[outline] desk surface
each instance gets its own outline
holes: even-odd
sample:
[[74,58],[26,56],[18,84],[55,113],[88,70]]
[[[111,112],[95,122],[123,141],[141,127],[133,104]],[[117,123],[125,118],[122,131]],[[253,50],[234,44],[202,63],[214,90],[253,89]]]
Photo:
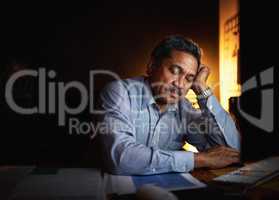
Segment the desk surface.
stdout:
[[[0,199],[2,200],[6,199],[2,197],[8,197],[8,192],[9,194],[12,190],[10,188],[14,187],[19,180],[23,178],[22,177],[25,172],[23,171],[26,169],[21,167],[19,171],[17,171],[13,170],[17,167],[8,167],[0,166],[0,176],[1,174],[0,182],[1,188],[2,188],[0,193],[1,197]],[[276,177],[270,181],[257,187],[253,189],[248,193],[247,194],[246,199],[279,199],[279,177]],[[190,173],[192,174],[192,175],[201,181],[205,183],[209,183],[216,177],[227,173],[237,169],[237,167],[228,167],[226,168],[214,170],[202,169],[197,169]],[[194,195],[196,194],[195,192]]]
[[[263,199],[274,199],[278,200],[279,198],[279,175],[271,180],[252,189],[246,194],[245,199],[258,199],[256,200]],[[227,168],[213,170],[205,169],[197,169],[190,173],[192,174],[192,175],[201,181],[207,184],[211,182],[213,179],[217,177],[238,169],[238,167],[225,167]]]

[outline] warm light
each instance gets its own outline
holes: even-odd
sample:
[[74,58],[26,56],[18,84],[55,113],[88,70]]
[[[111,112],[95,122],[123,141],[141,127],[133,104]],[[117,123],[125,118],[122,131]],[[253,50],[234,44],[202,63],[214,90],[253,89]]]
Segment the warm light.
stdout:
[[229,109],[229,98],[235,96],[240,96],[241,87],[237,82],[237,73],[238,75],[237,67],[239,59],[239,34],[240,36],[239,27],[238,2],[237,0],[228,0],[226,1],[220,1],[220,5],[219,31],[219,61],[220,83],[220,101],[223,107],[227,110]]
[[197,101],[196,94],[192,91],[194,90],[189,90],[189,91],[186,96],[187,99],[191,102],[193,107],[195,108],[199,108],[199,106]]

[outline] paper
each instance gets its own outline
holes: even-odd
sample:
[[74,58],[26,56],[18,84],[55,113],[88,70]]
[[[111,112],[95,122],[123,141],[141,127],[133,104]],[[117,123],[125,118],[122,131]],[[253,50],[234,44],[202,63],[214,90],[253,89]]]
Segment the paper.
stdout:
[[12,199],[39,199],[42,197],[45,199],[73,199],[77,200],[84,199],[90,199],[95,200],[105,199],[104,194],[105,194],[104,190],[103,185],[101,174],[99,170],[88,168],[64,168],[56,170],[48,169],[43,169],[35,170],[27,177],[17,185],[13,193]]
[[188,173],[169,173],[167,174],[152,175],[140,176],[125,176],[109,175],[108,179],[106,179],[110,182],[106,185],[110,187],[108,188],[107,193],[126,194],[128,194],[135,193],[141,186],[146,185],[153,185],[158,186],[170,191],[179,190],[192,189],[206,187],[206,185],[195,178]]
[[271,157],[267,159],[266,159],[250,164],[231,172],[221,176],[215,178],[214,181],[228,182],[233,183],[254,184],[259,181],[262,180],[269,180],[279,174],[279,157]]

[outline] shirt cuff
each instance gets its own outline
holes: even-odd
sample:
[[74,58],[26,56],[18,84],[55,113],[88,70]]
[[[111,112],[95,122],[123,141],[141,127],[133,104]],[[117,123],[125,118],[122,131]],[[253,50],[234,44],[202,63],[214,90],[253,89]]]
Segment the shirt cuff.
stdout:
[[193,152],[179,151],[174,151],[174,171],[181,172],[188,172],[193,170],[194,168],[194,154]]
[[202,111],[204,109],[209,111],[214,117],[219,128],[223,135],[228,146],[240,150],[240,135],[237,129],[236,129],[234,121],[232,120],[230,116],[223,108],[218,101],[216,97],[212,95],[206,100],[204,100],[199,102]]
[[215,96],[213,95],[209,96],[208,98],[204,99],[200,99],[198,102],[201,109],[202,110],[209,110],[214,116],[221,112],[223,109],[222,107]]

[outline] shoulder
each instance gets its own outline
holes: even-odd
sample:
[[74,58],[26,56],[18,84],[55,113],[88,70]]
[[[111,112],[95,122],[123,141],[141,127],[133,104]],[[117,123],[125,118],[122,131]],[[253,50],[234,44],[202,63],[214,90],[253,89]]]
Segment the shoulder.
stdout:
[[142,76],[137,76],[139,77],[135,77],[126,79],[116,80],[111,82],[106,85],[102,91],[102,93],[108,93],[115,92],[123,94],[123,93],[130,94],[136,94],[140,92],[143,89],[144,85],[144,77]]
[[142,90],[144,82],[144,78],[142,77],[137,77],[133,78],[118,80],[113,81],[106,85],[102,91],[100,97],[101,102],[104,103],[105,106],[110,107],[117,108],[123,112],[125,109],[128,113],[128,111],[131,107],[136,108],[138,108],[141,102],[138,97],[141,97]]

